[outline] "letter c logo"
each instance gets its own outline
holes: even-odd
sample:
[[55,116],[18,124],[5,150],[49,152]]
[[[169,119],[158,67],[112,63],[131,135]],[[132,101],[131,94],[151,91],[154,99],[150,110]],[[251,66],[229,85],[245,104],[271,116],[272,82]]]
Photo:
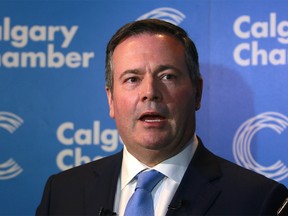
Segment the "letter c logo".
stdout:
[[280,181],[288,177],[288,167],[280,160],[269,166],[265,166],[260,164],[253,158],[250,147],[252,139],[255,134],[261,130],[266,128],[271,129],[280,134],[288,127],[288,117],[280,113],[276,112],[264,112],[254,117],[249,119],[242,124],[238,129],[234,137],[233,144],[233,154],[237,164],[266,176],[266,177],[271,178],[277,181]]
[[[25,122],[20,117],[12,113],[8,112],[0,112],[0,130],[1,128],[7,131],[11,134],[12,134]],[[0,180],[7,180],[15,177],[19,175],[23,170],[17,162],[12,158],[11,158],[4,162],[5,163],[0,163]]]

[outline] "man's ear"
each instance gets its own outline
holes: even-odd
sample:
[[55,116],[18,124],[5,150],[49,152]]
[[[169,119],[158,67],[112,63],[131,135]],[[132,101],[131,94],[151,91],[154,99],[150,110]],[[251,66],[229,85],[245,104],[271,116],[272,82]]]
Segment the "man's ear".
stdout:
[[106,86],[106,93],[108,101],[109,109],[110,109],[109,113],[110,117],[114,119],[114,107],[113,98],[113,94],[110,89]]
[[195,88],[195,109],[196,111],[200,109],[201,105],[202,94],[203,86],[203,79],[201,78],[200,77],[197,85]]

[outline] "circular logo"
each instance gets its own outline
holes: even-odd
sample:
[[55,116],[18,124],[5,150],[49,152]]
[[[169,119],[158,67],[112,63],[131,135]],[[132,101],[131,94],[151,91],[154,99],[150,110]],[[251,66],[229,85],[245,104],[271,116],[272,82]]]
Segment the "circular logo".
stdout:
[[[0,112],[0,128],[1,128],[7,131],[11,134],[13,134],[24,122],[20,117],[12,113],[8,112]],[[0,163],[0,180],[7,180],[15,177],[19,175],[23,170],[12,157],[6,161],[2,163]]]
[[160,19],[171,23],[175,25],[178,25],[184,20],[185,16],[183,13],[173,8],[163,7],[162,8],[158,8],[151,11],[140,16],[137,20],[148,19]]
[[280,134],[287,128],[288,124],[288,117],[280,113],[276,112],[266,112],[258,115],[254,117],[249,119],[242,124],[237,131],[234,137],[233,144],[233,153],[236,163],[248,169],[250,169],[264,175],[277,181],[280,181],[288,177],[288,169],[286,165],[280,160],[269,166],[264,166],[260,164],[254,159],[250,149],[252,140],[256,133],[263,129],[271,129],[275,131]]

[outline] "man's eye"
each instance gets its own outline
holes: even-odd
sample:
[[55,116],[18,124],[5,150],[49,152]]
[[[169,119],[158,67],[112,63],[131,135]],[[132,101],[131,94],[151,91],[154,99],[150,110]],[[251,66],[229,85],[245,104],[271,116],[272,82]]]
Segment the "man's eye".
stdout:
[[131,78],[127,78],[126,81],[126,82],[131,83],[137,82],[138,80],[138,78],[136,77],[129,77]]
[[163,75],[162,78],[164,80],[170,80],[176,78],[176,76],[171,74],[165,74],[167,75]]

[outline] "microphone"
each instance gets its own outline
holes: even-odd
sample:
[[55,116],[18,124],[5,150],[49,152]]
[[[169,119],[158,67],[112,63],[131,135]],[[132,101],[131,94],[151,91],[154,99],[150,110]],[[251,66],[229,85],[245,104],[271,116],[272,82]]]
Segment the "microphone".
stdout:
[[277,216],[283,216],[288,215],[288,196],[284,201],[282,205],[278,210],[277,212]]
[[182,200],[177,201],[179,202],[174,202],[172,205],[172,203],[168,206],[168,210],[170,210],[174,211],[178,210],[184,206],[184,201]]
[[102,207],[101,207],[99,212],[98,215],[99,216],[109,216],[118,215],[116,213],[111,210],[107,209],[105,209]]

